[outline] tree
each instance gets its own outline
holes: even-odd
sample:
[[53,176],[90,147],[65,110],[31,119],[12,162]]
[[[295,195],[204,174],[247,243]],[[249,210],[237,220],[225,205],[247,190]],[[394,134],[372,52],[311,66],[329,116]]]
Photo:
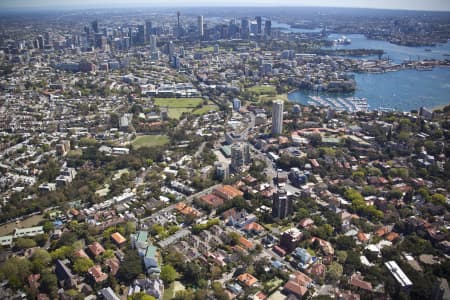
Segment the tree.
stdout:
[[58,247],[65,246],[69,246],[73,244],[77,239],[77,237],[75,233],[73,232],[64,232],[61,236],[57,243]]
[[240,237],[240,235],[238,233],[234,232],[230,232],[228,235],[229,241],[230,239],[230,244],[233,245],[234,245],[238,244]]
[[124,254],[126,254],[124,262],[121,265],[117,275],[118,278],[127,284],[130,284],[139,274],[143,274],[144,270],[141,259],[135,250],[129,250]]
[[14,247],[20,250],[25,249],[31,248],[36,246],[37,245],[35,241],[33,239],[25,238],[19,238],[15,241],[14,246]]
[[30,261],[16,257],[12,257],[2,264],[0,266],[0,278],[7,279],[10,286],[15,289],[18,289],[23,287],[25,283],[26,278],[30,273]]
[[224,289],[223,288],[220,282],[213,282],[212,285],[212,287],[214,295],[214,299],[221,300],[227,300],[229,299],[228,295]]
[[308,137],[312,146],[315,147],[319,146],[322,142],[322,138],[320,134],[318,133],[314,133],[308,136]]
[[184,274],[184,278],[185,280],[194,284],[198,284],[198,282],[202,279],[206,278],[206,274],[205,273],[202,269],[200,265],[196,263],[190,263],[189,265],[188,263],[186,270]]
[[156,300],[153,296],[149,295],[144,292],[139,292],[127,297],[127,300]]
[[46,273],[42,274],[40,281],[40,288],[41,292],[46,293],[50,296],[51,299],[57,299],[58,297],[58,293],[57,278],[55,274],[46,272]]
[[160,277],[164,282],[164,283],[169,284],[177,279],[179,275],[171,264],[166,264],[161,268],[161,272]]
[[336,281],[341,277],[343,273],[343,269],[342,265],[337,262],[332,262],[331,265],[328,266],[326,273],[326,278],[331,281]]
[[63,246],[59,248],[50,253],[51,256],[53,260],[60,259],[64,259],[69,257],[73,252],[73,248],[70,246]]
[[174,300],[189,300],[194,299],[194,291],[190,289],[185,289],[187,290],[183,290],[176,292],[176,294],[174,298]]
[[46,250],[42,249],[36,249],[31,258],[32,266],[33,273],[41,273],[43,269],[47,266],[48,266],[52,259],[51,256]]
[[344,263],[346,261],[347,257],[347,252],[342,250],[338,251],[336,251],[336,257],[339,263]]
[[351,236],[339,236],[336,240],[336,248],[339,250],[350,250],[352,249],[357,245]]
[[74,262],[73,267],[74,271],[80,274],[86,273],[87,272],[89,268],[90,268],[95,265],[94,264],[92,260],[88,258],[83,258],[76,258]]
[[435,194],[433,194],[432,198],[432,202],[435,204],[439,204],[443,205],[445,204],[447,199],[446,198],[443,194],[437,193]]

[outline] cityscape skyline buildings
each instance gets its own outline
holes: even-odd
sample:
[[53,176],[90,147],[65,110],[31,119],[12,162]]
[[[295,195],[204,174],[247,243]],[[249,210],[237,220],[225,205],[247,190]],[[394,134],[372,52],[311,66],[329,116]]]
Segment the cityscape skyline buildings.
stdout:
[[[193,0],[189,1],[176,0],[169,3],[162,1],[152,1],[151,7],[172,7],[207,6],[211,7],[242,6],[268,6],[272,7],[277,6],[303,6],[326,7],[366,8],[383,9],[396,9],[417,10],[440,11],[450,11],[450,2],[445,0],[417,1],[400,0],[390,1],[384,0],[378,1],[360,0],[356,1],[352,0],[345,0],[337,2],[330,0],[320,0],[316,1],[304,0],[283,0],[275,2],[270,0],[259,0],[261,1],[250,0],[242,1],[232,0],[224,2],[220,1]],[[77,1],[73,0],[69,0],[63,2],[55,0],[3,0],[0,4],[0,8],[7,9],[43,9],[80,8],[123,7],[138,6],[143,7],[145,6],[150,7],[149,1],[139,0],[124,1],[122,0],[99,0],[94,3],[86,0]]]

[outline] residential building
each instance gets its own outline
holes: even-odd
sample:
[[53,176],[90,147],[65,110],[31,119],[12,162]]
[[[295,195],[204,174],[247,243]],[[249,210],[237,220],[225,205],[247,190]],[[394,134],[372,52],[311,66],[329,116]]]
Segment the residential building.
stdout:
[[272,210],[272,216],[275,218],[283,219],[291,215],[293,211],[293,199],[287,195],[287,192],[283,189],[278,189],[278,191],[273,195]]
[[284,104],[282,100],[277,100],[273,102],[272,111],[272,135],[276,136],[282,134],[283,128],[283,114]]

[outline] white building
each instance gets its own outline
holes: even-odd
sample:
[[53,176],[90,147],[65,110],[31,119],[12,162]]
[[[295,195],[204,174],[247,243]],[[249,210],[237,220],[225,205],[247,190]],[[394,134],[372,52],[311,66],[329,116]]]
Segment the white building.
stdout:
[[284,105],[283,101],[279,100],[275,100],[273,104],[272,111],[272,135],[278,135],[282,134],[283,128],[283,113]]
[[14,238],[24,237],[29,236],[35,236],[44,233],[43,226],[35,226],[37,227],[21,228],[22,229],[16,228],[14,234]]

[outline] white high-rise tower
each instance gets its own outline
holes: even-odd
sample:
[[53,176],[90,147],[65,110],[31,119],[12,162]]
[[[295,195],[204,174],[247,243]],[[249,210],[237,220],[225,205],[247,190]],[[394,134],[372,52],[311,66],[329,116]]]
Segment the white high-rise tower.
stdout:
[[272,135],[276,136],[282,134],[283,128],[283,112],[284,104],[282,100],[277,100],[273,102],[272,113]]
[[198,16],[198,29],[200,38],[202,38],[204,35],[204,27],[203,16]]

